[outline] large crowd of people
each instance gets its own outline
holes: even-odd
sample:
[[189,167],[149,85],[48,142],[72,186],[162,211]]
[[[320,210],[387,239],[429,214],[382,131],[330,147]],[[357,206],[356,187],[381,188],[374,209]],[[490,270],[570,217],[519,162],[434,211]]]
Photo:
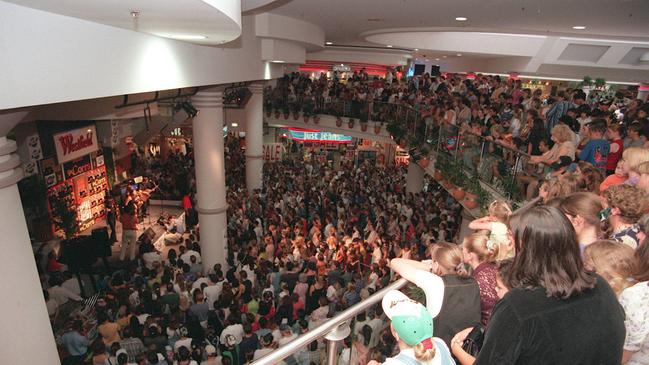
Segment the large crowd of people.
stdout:
[[[577,364],[649,364],[649,266],[647,198],[649,191],[648,106],[620,91],[611,100],[569,89],[549,96],[521,87],[520,81],[480,75],[473,80],[457,75],[440,78],[427,75],[399,80],[390,72],[386,78],[371,78],[361,70],[346,80],[322,77],[312,80],[298,72],[287,76],[266,92],[267,100],[300,103],[348,99],[353,110],[372,110],[370,100],[409,104],[437,128],[454,128],[504,142],[533,156],[519,181],[538,202],[514,213],[506,201],[491,202],[485,215],[468,224],[474,233],[459,239],[461,205],[433,181],[426,180],[424,192],[405,193],[405,168],[346,163],[336,170],[315,161],[305,162],[297,158],[265,164],[263,190],[245,190],[244,158],[238,137],[226,139],[228,265],[205,267],[200,255],[200,227],[184,235],[184,242],[164,256],[152,247],[140,247],[139,264],[114,273],[100,282],[104,294],[95,307],[99,336],[92,342],[81,323],[71,318],[60,340],[68,364],[244,364],[267,354],[383,288],[400,275],[413,283],[408,299],[392,292],[380,304],[357,316],[339,355],[338,364]],[[324,364],[324,341],[316,341],[283,361],[287,364]],[[55,280],[45,294],[55,314],[59,299],[80,299],[62,294],[61,282]],[[467,169],[478,169],[471,158],[462,158]],[[166,169],[165,179],[176,180],[173,169]]]

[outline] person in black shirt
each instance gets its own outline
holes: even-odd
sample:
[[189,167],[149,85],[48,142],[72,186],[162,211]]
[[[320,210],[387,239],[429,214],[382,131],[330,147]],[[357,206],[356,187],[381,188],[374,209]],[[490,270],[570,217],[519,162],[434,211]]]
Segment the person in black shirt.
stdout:
[[[483,346],[474,364],[504,364],[603,365],[620,364],[625,340],[624,313],[613,291],[604,279],[584,269],[574,230],[567,217],[554,207],[543,206],[534,208],[522,214],[514,230],[516,254],[509,275],[505,279],[512,288],[494,308],[491,320],[486,330]],[[461,338],[456,338],[452,347],[457,346]]]

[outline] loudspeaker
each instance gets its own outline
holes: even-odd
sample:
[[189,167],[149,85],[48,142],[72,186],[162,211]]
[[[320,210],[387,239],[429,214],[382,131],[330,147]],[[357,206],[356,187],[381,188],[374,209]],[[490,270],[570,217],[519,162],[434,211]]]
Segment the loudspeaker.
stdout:
[[426,65],[424,64],[415,64],[414,67],[414,75],[420,75],[424,73],[425,73],[425,69]]
[[151,241],[155,238],[155,232],[152,228],[148,227],[138,238],[138,241],[142,241],[144,238],[148,236],[149,237]]
[[91,237],[93,242],[94,252],[97,257],[109,257],[112,255],[112,251],[111,247],[112,245],[109,241],[108,227],[103,227],[101,228],[93,229],[91,233]]
[[438,65],[432,65],[431,68],[431,76],[439,76],[440,74],[440,66]]

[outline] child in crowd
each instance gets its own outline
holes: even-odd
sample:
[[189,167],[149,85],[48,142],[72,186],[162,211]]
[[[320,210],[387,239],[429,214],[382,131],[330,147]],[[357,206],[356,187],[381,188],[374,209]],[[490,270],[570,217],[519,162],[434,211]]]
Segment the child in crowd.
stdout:
[[493,259],[498,260],[514,257],[514,249],[509,226],[509,218],[512,212],[508,204],[504,201],[493,201],[488,208],[488,215],[484,217],[475,220],[469,223],[469,228],[475,230],[489,230],[489,245],[497,248],[498,255]]
[[606,176],[614,174],[617,165],[622,156],[624,149],[623,141],[621,138],[621,128],[620,124],[611,124],[608,128],[607,133],[607,137],[609,141],[610,147],[609,153],[607,157],[606,166]]
[[609,142],[603,137],[607,130],[605,121],[601,119],[597,119],[588,125],[589,141],[579,155],[579,160],[588,162],[603,172],[607,169],[607,160],[610,149]]

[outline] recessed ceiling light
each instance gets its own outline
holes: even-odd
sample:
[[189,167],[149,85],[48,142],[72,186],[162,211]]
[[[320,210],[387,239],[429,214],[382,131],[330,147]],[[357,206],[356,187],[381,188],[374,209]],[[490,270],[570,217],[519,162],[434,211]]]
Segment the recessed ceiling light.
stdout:
[[587,27],[582,25],[579,25],[571,27],[576,30],[585,30],[586,28]]
[[455,54],[459,57],[460,57],[463,55],[460,53]]
[[328,41],[324,44],[328,45],[332,45],[334,43],[330,41]]
[[387,48],[391,48],[394,46],[390,45],[386,45]]
[[271,60],[272,63],[283,63],[286,61],[280,60]]
[[232,125],[230,126],[234,127],[238,127],[238,123],[235,122],[230,124]]
[[206,39],[207,37],[203,35],[182,34],[170,34],[168,35],[161,35],[164,37],[180,40],[199,40]]
[[438,61],[441,59],[437,58],[434,60]]
[[465,21],[468,19],[465,17],[456,17],[455,20],[458,21]]
[[414,51],[419,51],[419,49],[417,48],[415,48]]

